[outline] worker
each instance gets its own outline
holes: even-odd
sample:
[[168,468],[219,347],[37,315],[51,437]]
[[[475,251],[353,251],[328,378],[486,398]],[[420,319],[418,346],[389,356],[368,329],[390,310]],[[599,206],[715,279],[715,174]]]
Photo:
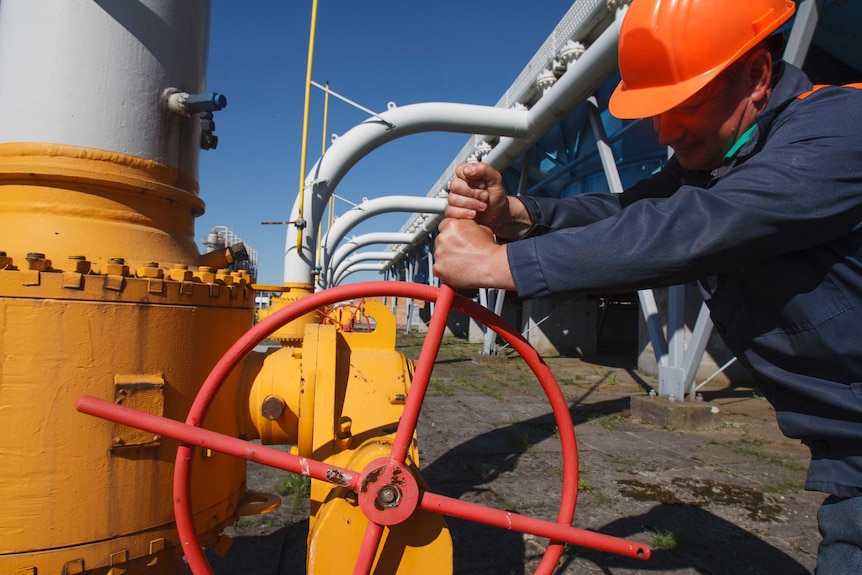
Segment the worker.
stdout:
[[461,288],[506,288],[525,298],[564,293],[629,291],[697,281],[718,334],[755,379],[760,392],[773,404],[782,433],[805,443],[812,455],[804,488],[829,494],[817,514],[820,533],[816,575],[862,573],[862,89],[846,86],[815,87],[801,70],[772,56],[783,26],[796,10],[793,0],[633,0],[621,25],[618,53],[621,80],[609,100],[609,112],[622,119],[651,118],[660,143],[674,151],[662,170],[620,194],[596,193],[563,198],[516,197],[506,193],[500,173],[482,162],[457,166],[436,242],[434,272],[444,283]]

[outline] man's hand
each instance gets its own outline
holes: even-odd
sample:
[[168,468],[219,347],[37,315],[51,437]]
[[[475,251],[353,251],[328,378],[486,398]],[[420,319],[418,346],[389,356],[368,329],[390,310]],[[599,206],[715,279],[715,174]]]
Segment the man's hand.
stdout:
[[487,227],[499,237],[510,240],[518,239],[531,225],[530,217],[521,201],[507,195],[500,172],[485,163],[466,163],[458,166],[455,171],[455,177],[450,183],[450,193],[448,197],[448,205],[445,211],[447,218],[466,220],[473,220],[477,223]]
[[441,222],[435,244],[433,273],[445,283],[455,288],[473,288],[488,287],[514,290],[514,282],[509,268],[505,244],[498,246],[490,229],[471,220],[448,218]]

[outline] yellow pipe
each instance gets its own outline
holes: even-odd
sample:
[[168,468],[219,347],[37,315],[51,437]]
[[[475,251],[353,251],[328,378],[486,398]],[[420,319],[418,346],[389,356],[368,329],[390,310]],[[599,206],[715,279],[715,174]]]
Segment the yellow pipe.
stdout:
[[[316,23],[318,0],[313,0],[312,7],[306,79],[305,89],[304,110],[301,152],[298,219],[304,219],[304,188],[306,168],[306,161],[308,137],[308,132],[312,70],[316,28]],[[302,251],[302,228],[297,228],[297,247],[298,251]]]
[[327,126],[328,118],[329,96],[329,82],[327,81],[325,85],[326,89],[324,101],[324,106],[323,129],[322,140],[321,155],[325,154],[327,147]]

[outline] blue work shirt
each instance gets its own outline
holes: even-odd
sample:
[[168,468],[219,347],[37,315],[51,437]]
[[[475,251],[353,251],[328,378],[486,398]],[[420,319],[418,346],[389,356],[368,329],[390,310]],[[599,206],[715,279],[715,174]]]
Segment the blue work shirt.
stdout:
[[732,353],[751,371],[762,394],[773,404],[782,433],[805,443],[813,453],[805,488],[844,497],[862,495],[862,90],[846,87],[825,87],[804,98],[797,97],[813,87],[801,70],[779,62],[772,95],[749,138],[711,174],[686,171],[672,157],[663,170],[620,194],[587,194],[565,199],[522,197],[537,230],[551,232],[507,244],[508,259],[518,294],[525,298],[561,293],[634,290],[698,281],[716,329]]

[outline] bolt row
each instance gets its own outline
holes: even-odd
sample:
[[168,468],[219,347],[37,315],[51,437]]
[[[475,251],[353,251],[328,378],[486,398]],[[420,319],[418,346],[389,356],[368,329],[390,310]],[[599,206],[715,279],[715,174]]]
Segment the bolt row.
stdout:
[[[145,262],[139,266],[133,268],[127,264],[124,258],[109,258],[104,267],[103,274],[129,277],[163,279],[178,281],[199,281],[203,283],[218,283],[226,285],[247,285],[253,282],[247,270],[233,271],[226,269],[217,269],[207,266],[199,266],[196,272],[186,264],[172,264],[169,269],[162,268],[158,262]],[[29,252],[25,256],[27,270],[46,272],[70,272],[96,275],[100,273],[98,266],[82,255],[72,255],[67,258],[67,263],[61,268],[55,268],[52,260],[46,258],[45,253]],[[19,269],[6,251],[0,251],[0,270],[16,271]]]

